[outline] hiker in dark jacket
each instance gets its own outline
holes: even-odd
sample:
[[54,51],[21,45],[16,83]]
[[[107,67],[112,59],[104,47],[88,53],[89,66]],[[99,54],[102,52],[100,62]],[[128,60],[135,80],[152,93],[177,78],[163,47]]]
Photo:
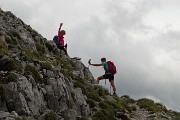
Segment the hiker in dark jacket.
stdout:
[[60,23],[60,26],[58,32],[58,43],[57,47],[65,52],[66,56],[67,54],[67,44],[64,45],[64,35],[66,34],[65,30],[61,30],[61,28],[63,24],[64,23]]
[[105,70],[105,74],[101,76],[100,75],[97,79],[97,84],[99,84],[99,81],[105,79],[109,79],[109,81],[113,89],[113,91],[114,93],[112,94],[116,94],[116,88],[114,82],[114,75],[107,71],[108,69],[108,65],[106,61],[106,58],[101,58],[101,62],[103,63],[99,64],[91,64],[90,59],[88,63],[90,64],[88,65],[97,66],[103,66],[104,70]]

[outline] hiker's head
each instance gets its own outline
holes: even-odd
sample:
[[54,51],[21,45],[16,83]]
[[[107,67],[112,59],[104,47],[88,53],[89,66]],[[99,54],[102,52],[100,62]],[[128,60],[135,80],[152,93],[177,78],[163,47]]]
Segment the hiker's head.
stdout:
[[60,33],[61,35],[65,35],[66,34],[65,30],[61,30]]
[[101,58],[101,62],[106,62],[106,58]]

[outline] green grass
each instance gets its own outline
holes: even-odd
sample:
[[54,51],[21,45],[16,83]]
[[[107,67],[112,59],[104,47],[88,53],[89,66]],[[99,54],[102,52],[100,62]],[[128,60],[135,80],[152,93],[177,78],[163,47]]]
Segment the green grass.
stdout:
[[38,52],[42,53],[46,53],[46,49],[45,46],[41,45],[43,44],[37,43],[36,44],[36,48]]
[[43,62],[42,65],[42,69],[51,70],[52,70],[52,66],[50,62],[46,61],[47,62]]
[[164,108],[164,107],[160,105],[155,103],[154,101],[147,98],[144,98],[140,99],[137,101],[140,108],[144,108],[153,113],[156,112],[160,112],[165,110],[167,108]]
[[9,55],[9,51],[7,47],[6,48],[6,43],[2,40],[0,38],[0,54],[7,55]]
[[44,117],[44,120],[57,120],[58,118],[57,119],[57,114],[53,112],[49,112],[51,113],[47,113]]
[[46,61],[47,59],[44,55],[43,53],[34,52],[27,50],[25,50],[21,52],[21,57],[20,55],[21,60],[26,61],[33,62],[34,59],[43,60],[41,61]]
[[32,76],[35,80],[37,83],[43,83],[43,80],[40,76],[38,72],[38,71],[35,66],[28,64],[27,65],[25,68],[25,76],[32,75]]
[[20,70],[21,72],[21,67],[17,65],[15,61],[11,59],[8,61],[6,62],[8,63],[2,64],[1,62],[3,61],[0,61],[0,66],[0,70],[6,71],[10,71],[15,70],[19,72]]
[[4,74],[0,74],[0,84],[6,84],[10,82],[17,82],[18,80],[18,78],[16,74],[12,73],[8,73]]

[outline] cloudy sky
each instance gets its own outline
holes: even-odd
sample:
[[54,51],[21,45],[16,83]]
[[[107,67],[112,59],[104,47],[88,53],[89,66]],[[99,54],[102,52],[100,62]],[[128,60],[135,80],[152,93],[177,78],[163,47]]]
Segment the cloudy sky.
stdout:
[[[147,97],[164,104],[169,109],[180,111],[180,93],[179,95],[180,87],[180,28],[180,14],[178,13],[180,10],[180,0],[90,0],[13,0],[0,0],[0,8],[6,11],[12,11],[15,15],[23,20],[26,24],[30,25],[47,39],[52,39],[57,32],[60,22],[64,23],[63,27],[66,31],[65,41],[68,45],[68,52],[71,57],[81,57],[84,64],[87,65],[88,58],[92,58],[92,63],[99,63],[101,57],[105,57],[109,60],[111,60],[116,64],[118,72],[115,77],[116,88],[119,95],[128,95],[134,99],[138,99],[143,97]],[[104,73],[103,69],[100,67],[93,67],[89,66],[95,78]],[[101,84],[109,89],[109,83],[105,84],[102,80]]]

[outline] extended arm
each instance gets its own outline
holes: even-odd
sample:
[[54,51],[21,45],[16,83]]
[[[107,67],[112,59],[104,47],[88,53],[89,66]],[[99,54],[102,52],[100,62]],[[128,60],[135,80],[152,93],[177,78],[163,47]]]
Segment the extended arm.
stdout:
[[61,28],[63,24],[64,23],[60,23],[59,31],[58,32],[62,31],[61,30]]
[[102,66],[102,64],[91,64],[91,59],[88,61],[89,65],[96,66]]

